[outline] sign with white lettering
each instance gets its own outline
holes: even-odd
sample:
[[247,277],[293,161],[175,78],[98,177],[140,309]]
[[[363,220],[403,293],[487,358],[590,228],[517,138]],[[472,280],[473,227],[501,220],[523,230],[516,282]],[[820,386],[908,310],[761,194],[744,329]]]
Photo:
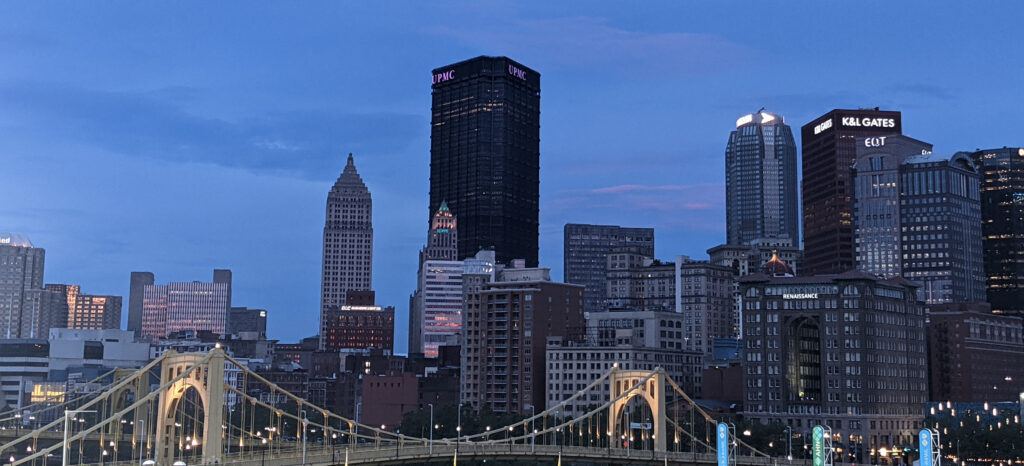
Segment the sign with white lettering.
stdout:
[[833,127],[833,121],[830,117],[829,119],[819,124],[814,127],[814,134],[816,135]]
[[788,293],[783,295],[783,299],[818,299],[818,293]]
[[887,137],[871,137],[869,138],[865,138],[865,147],[882,147],[885,145],[885,141]]
[[895,119],[889,118],[880,118],[864,117],[860,118],[856,117],[842,117],[841,124],[845,127],[891,128],[896,128],[896,123]]
[[716,431],[716,440],[717,466],[729,466],[729,426],[725,423],[718,423]]

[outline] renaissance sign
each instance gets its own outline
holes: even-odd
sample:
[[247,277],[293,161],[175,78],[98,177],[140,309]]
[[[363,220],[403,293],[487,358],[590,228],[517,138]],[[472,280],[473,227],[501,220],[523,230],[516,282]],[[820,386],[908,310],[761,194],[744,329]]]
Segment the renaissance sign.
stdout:
[[787,300],[791,299],[817,299],[819,295],[816,293],[784,293],[782,298]]

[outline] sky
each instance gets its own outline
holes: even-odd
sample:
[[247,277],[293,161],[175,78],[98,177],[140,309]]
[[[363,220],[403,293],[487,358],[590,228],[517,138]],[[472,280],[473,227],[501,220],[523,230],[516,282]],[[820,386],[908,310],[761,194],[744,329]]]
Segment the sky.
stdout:
[[46,251],[46,283],[79,283],[87,293],[128,295],[130,271],[153,271],[158,282],[210,280],[213,267],[234,270],[233,304],[269,309],[269,337],[289,341],[316,334],[324,211],[327,193],[351,152],[374,198],[374,283],[379,304],[396,306],[396,352],[406,352],[408,297],[415,287],[417,252],[425,240],[428,215],[430,73],[433,68],[480,55],[506,55],[541,72],[541,263],[562,278],[562,227],[569,222],[655,227],[657,257],[706,257],[706,249],[724,241],[724,148],[737,117],[763,108],[783,116],[794,129],[833,108],[879,107],[903,111],[903,133],[934,144],[936,153],[1024,144],[1021,115],[1024,104],[1024,4],[1017,2],[716,2],[448,2],[313,2],[181,1],[37,2],[25,0],[0,5],[0,231],[21,232]]

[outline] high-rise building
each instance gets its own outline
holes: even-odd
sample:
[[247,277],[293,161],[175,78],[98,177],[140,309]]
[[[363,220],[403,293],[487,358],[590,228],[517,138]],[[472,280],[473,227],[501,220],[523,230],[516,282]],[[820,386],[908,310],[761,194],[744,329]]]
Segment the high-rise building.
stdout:
[[417,289],[410,298],[409,343],[408,352],[413,353],[423,353],[430,357],[436,357],[438,348],[449,339],[456,337],[461,327],[462,299],[462,287],[461,276],[463,268],[463,261],[457,259],[458,250],[457,245],[458,231],[456,218],[452,215],[446,203],[443,202],[437,212],[433,215],[427,237],[427,245],[421,250],[417,278]]
[[26,294],[26,303],[23,309],[21,327],[21,335],[25,338],[45,338],[48,334],[50,329],[67,327],[68,323],[68,302],[65,295],[59,292],[48,289],[41,290],[29,290]]
[[902,134],[901,113],[896,111],[876,110],[832,110],[802,127],[802,187],[804,259],[802,273],[810,275],[844,272],[855,268],[853,217],[854,187],[851,170],[856,158],[856,141],[858,137]]
[[370,192],[357,172],[352,154],[349,154],[346,165],[330,192],[326,204],[326,216],[323,237],[320,331],[322,348],[327,350],[325,335],[331,332],[337,333],[337,329],[327,329],[329,322],[338,323],[344,321],[339,314],[341,306],[346,304],[348,291],[372,290],[372,255],[373,249],[372,200]]
[[654,257],[654,228],[635,228],[606,225],[570,224],[564,226],[563,261],[564,265],[563,278],[566,283],[584,285],[584,311],[595,312],[606,310],[607,288],[606,284],[607,274],[607,255],[613,251],[629,250],[642,256]]
[[462,335],[462,401],[477,411],[487,408],[496,413],[524,414],[546,406],[546,342],[549,337],[563,337],[572,339],[585,331],[582,303],[583,286],[551,282],[549,270],[545,268],[525,268],[523,260],[517,260],[508,268],[498,271],[467,267],[463,280],[465,293],[464,328]]
[[528,266],[535,267],[538,261],[540,140],[540,74],[506,57],[482,56],[432,70],[432,87],[430,197],[429,212],[434,213],[445,201],[459,222],[458,259],[469,257],[482,249],[494,249],[499,262],[507,263],[516,258],[525,259]]
[[727,244],[743,245],[757,239],[770,238],[788,238],[797,244],[799,240],[799,211],[798,203],[796,146],[791,129],[782,116],[762,111],[742,116],[736,122],[736,129],[731,132],[726,150],[726,192]]
[[957,303],[930,306],[927,323],[929,363],[930,401],[979,402],[994,400],[1012,400],[1024,391],[1024,331],[1021,317],[994,315],[988,303]]
[[134,332],[136,336],[141,335],[142,323],[144,290],[145,286],[155,284],[155,277],[153,273],[140,271],[141,272],[131,272],[129,295],[128,314],[127,329]]
[[901,207],[900,170],[909,158],[932,152],[932,145],[907,136],[894,134],[889,136],[878,136],[860,139],[856,147],[856,158],[853,166],[854,202],[854,239],[857,270],[888,278],[901,276],[902,270],[901,229]]
[[76,297],[74,307],[69,310],[66,328],[80,330],[92,330],[119,329],[121,321],[122,301],[122,296],[89,295],[80,293]]
[[254,333],[265,337],[267,329],[267,311],[264,309],[256,309],[245,307],[231,307],[229,311],[228,326],[227,334],[235,335],[242,333]]
[[983,258],[981,211],[979,193],[979,174],[976,166],[967,153],[958,153],[951,157],[939,157],[929,154],[910,158],[900,169],[900,233],[902,253],[902,276],[921,285],[918,290],[921,299],[930,304],[969,302],[980,302],[986,300]]
[[1004,147],[999,149],[980,150],[971,154],[981,173],[981,189],[983,252],[988,301],[996,313],[1024,316],[1024,147]]
[[793,246],[793,240],[788,238],[767,238],[755,240],[746,245],[738,245],[724,244],[713,247],[707,250],[710,263],[731,268],[733,275],[733,333],[737,336],[742,334],[741,328],[742,324],[740,303],[739,282],[735,279],[749,274],[761,272],[763,265],[774,259],[784,262],[792,275],[797,274],[802,264],[803,252],[799,247]]
[[922,426],[927,395],[927,362],[924,306],[917,298],[916,285],[902,278],[881,279],[857,270],[836,275],[791,277],[754,274],[740,278],[744,321],[744,418],[757,422],[792,426],[794,431],[807,435],[814,425],[827,425],[843,435],[841,447],[857,456],[857,462],[867,462],[870,450],[911,443]]
[[394,307],[384,307],[376,305],[353,305],[345,304],[330,310],[325,316],[324,332],[321,336],[322,348],[328,350],[353,349],[361,350],[370,349],[380,349],[392,353],[394,344]]
[[152,341],[165,337],[171,333],[185,331],[209,331],[222,336],[227,332],[228,313],[231,306],[231,281],[223,281],[229,279],[231,274],[215,273],[213,282],[174,282],[163,285],[145,285],[143,292],[143,307],[141,339]]
[[29,291],[42,289],[45,257],[45,249],[34,247],[30,240],[22,235],[7,233],[0,233],[0,338],[22,338],[23,315],[30,299],[28,295]]

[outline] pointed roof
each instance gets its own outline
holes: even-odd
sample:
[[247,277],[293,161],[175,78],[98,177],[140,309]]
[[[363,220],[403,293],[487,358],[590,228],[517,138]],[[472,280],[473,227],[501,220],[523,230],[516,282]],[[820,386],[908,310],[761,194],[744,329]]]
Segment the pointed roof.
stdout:
[[779,258],[777,250],[773,250],[771,258],[762,267],[762,272],[767,275],[776,277],[783,276],[792,276],[793,274],[792,269],[783,261]]
[[449,210],[446,200],[443,200],[438,209],[438,212],[448,212]]
[[338,191],[344,189],[353,189],[361,191],[367,191],[366,186],[358,173],[354,163],[354,158],[352,153],[349,153],[347,159],[346,165],[333,187],[332,191]]

